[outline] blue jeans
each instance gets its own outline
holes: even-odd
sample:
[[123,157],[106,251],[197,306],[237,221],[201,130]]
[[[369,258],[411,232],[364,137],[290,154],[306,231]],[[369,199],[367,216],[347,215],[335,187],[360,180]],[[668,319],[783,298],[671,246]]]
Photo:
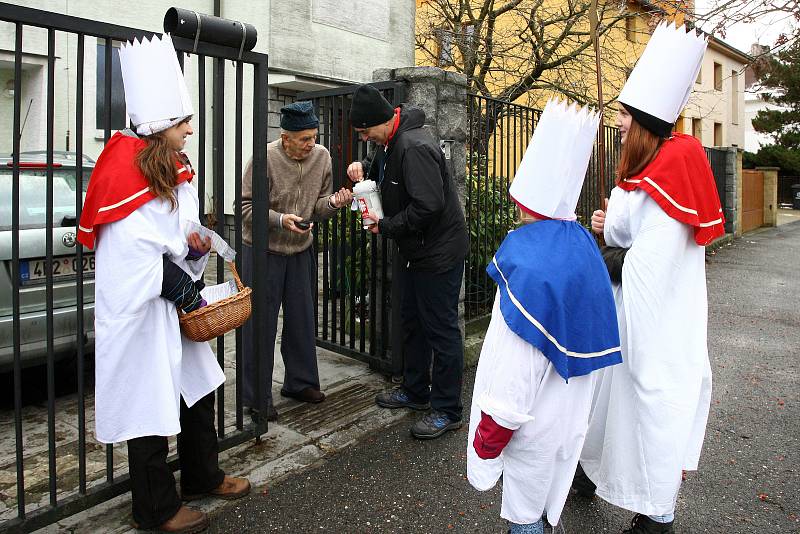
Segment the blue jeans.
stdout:
[[674,519],[674,512],[669,514],[659,515],[649,515],[648,517],[652,520],[659,523],[671,523]]
[[522,524],[510,523],[509,534],[543,534],[544,530],[544,526],[542,518],[536,522],[528,524]]

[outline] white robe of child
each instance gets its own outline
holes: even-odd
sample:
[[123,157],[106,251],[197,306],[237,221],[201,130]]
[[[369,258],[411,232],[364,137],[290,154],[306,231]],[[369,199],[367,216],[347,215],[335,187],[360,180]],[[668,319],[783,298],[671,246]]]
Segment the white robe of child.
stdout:
[[623,360],[622,364],[602,369],[599,374],[590,424],[580,463],[589,477],[597,486],[597,495],[610,503],[635,512],[650,515],[673,513],[683,470],[697,470],[709,410],[711,394],[711,374],[707,345],[707,302],[704,247],[696,244],[691,227],[670,217],[642,190],[624,191],[616,187],[612,192],[606,216],[604,236],[607,245],[629,248],[624,262],[621,285],[614,285]]
[[168,436],[180,433],[180,398],[190,406],[223,383],[225,377],[208,343],[195,343],[181,334],[175,304],[161,296],[164,253],[196,280],[202,276],[208,256],[194,262],[184,260],[189,250],[183,226],[186,220],[198,221],[198,194],[190,182],[182,182],[175,190],[178,208],[173,210],[169,202],[157,198],[146,203],[125,218],[100,226],[96,245],[95,302],[95,383],[96,437],[101,443],[113,443],[150,435]]
[[[467,472],[469,481],[476,489],[484,491],[493,487],[502,474],[503,482],[501,517],[518,524],[535,523],[546,512],[548,521],[555,526],[558,522],[570,489],[587,428],[594,385],[598,372],[571,378],[568,383],[559,375],[550,361],[536,348],[509,329],[500,309],[499,291],[495,299],[492,317],[483,345],[475,379],[467,448]],[[499,425],[516,431],[498,458],[485,460],[477,456],[473,444],[476,428],[481,418],[481,411],[488,413]]]

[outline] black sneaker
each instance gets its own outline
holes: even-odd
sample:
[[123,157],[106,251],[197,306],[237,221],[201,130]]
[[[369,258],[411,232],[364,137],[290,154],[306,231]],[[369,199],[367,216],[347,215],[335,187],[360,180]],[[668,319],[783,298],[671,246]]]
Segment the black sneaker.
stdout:
[[454,420],[442,412],[432,411],[424,416],[412,426],[410,430],[412,435],[418,439],[433,439],[442,435],[447,431],[459,429],[462,425],[462,419]]
[[377,394],[375,400],[377,405],[384,408],[394,409],[399,408],[410,408],[416,410],[426,410],[430,408],[430,404],[427,402],[423,403],[413,402],[406,392],[406,391],[401,388],[396,388],[396,389],[385,391]]
[[650,519],[647,515],[641,514],[636,514],[631,522],[631,528],[623,531],[623,534],[674,534],[673,522],[665,523],[660,523]]
[[576,470],[571,487],[574,492],[579,496],[586,499],[591,499],[594,497],[596,489],[596,485],[590,480],[579,463]]

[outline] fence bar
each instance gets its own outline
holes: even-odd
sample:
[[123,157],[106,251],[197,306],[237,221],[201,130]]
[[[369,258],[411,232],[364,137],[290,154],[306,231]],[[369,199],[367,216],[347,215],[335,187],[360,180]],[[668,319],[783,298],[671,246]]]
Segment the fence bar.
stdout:
[[[78,404],[78,449],[79,493],[85,496],[87,483],[86,462],[86,427],[85,404],[85,365],[84,342],[86,338],[84,320],[84,291],[83,246],[79,243],[76,248],[76,260],[79,267],[76,274],[76,328]],[[85,61],[84,53],[85,39],[84,34],[78,34],[77,39],[76,94],[75,109],[76,131],[76,211],[76,221],[80,220],[82,209],[84,176],[83,175],[83,139],[84,101],[83,97]]]
[[[215,231],[220,235],[224,235],[224,210],[225,130],[224,95],[225,73],[225,59],[214,58],[213,96],[213,130],[212,135],[213,157],[213,170],[214,210],[216,217]],[[217,431],[219,437],[225,437],[224,416],[224,397],[225,387],[224,382],[217,389]],[[216,338],[216,350],[217,360],[221,368],[225,366],[224,341],[224,335]],[[217,254],[217,283],[223,283],[225,274],[225,266],[224,259]]]
[[206,172],[206,96],[205,65],[207,59],[202,55],[197,55],[198,97],[198,119],[197,123],[198,133],[198,145],[199,149],[198,160],[198,180],[199,216],[202,223],[206,225],[205,206]]
[[[243,65],[242,61],[236,61],[235,96],[236,101],[235,116],[234,161],[234,178],[235,198],[234,207],[235,249],[237,253],[235,264],[238,272],[242,272],[241,260],[243,219],[242,214],[242,124],[243,106],[242,102],[243,82]],[[235,334],[236,385],[242,384],[243,375],[242,348],[243,344],[242,329],[237,328]],[[243,429],[242,387],[235,387],[235,407],[236,429]]]
[[[104,103],[103,134],[104,144],[107,144],[111,136],[111,109],[112,77],[112,39],[108,36],[104,41],[104,56],[105,60],[104,67]],[[114,482],[114,467],[113,444],[106,444],[106,478],[108,483]]]
[[54,215],[53,180],[54,120],[55,82],[55,30],[49,28],[48,32],[47,87],[47,97],[46,160],[47,164],[46,181],[46,234],[45,239],[46,255],[46,334],[47,356],[47,403],[49,498],[51,506],[57,506],[55,416],[55,366],[53,316],[53,219]]
[[21,519],[25,518],[24,458],[22,423],[22,390],[20,338],[20,261],[19,257],[20,181],[21,91],[22,67],[22,45],[23,31],[22,24],[16,23],[15,28],[14,99],[13,121],[12,188],[12,257],[11,268],[12,290],[12,336],[14,365],[13,369],[14,381],[14,406],[16,461],[17,516]]
[[[266,59],[254,65],[253,117],[252,218],[253,234],[252,238],[253,254],[253,293],[257,295],[264,294],[267,290],[267,272],[270,267],[267,253],[269,234],[268,218],[270,183],[268,172],[266,147],[268,111],[265,98],[268,85],[268,65]],[[262,365],[261,358],[255,358],[257,382],[256,399],[259,413],[267,414],[267,399],[263,388],[272,386],[267,379],[267,367]],[[254,328],[253,353],[257,355],[267,350],[274,350],[274,346],[268,346],[266,328]],[[266,300],[253,298],[253,312],[250,320],[256,325],[263,324],[266,316]],[[267,431],[268,424],[265,417],[261,417],[255,424],[254,433],[258,438]],[[262,88],[265,94],[260,94]],[[261,228],[263,232],[257,230]]]

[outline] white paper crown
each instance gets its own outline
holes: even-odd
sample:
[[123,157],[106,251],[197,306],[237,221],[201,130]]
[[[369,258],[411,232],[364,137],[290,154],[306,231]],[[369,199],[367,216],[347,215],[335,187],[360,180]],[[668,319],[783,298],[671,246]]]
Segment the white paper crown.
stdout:
[[575,209],[584,180],[601,118],[597,112],[586,107],[580,109],[577,105],[556,99],[547,102],[509,190],[511,197],[526,209],[551,218],[572,220],[576,218]]
[[698,74],[708,42],[705,37],[698,36],[694,30],[687,32],[684,26],[677,27],[672,23],[663,22],[658,25],[621,92],[618,100],[670,124],[675,122],[686,104]]
[[148,135],[168,128],[194,113],[189,94],[170,35],[165,33],[162,37],[156,35],[150,40],[144,39],[140,42],[136,39],[131,43],[123,43],[119,51],[127,111],[139,134]]

